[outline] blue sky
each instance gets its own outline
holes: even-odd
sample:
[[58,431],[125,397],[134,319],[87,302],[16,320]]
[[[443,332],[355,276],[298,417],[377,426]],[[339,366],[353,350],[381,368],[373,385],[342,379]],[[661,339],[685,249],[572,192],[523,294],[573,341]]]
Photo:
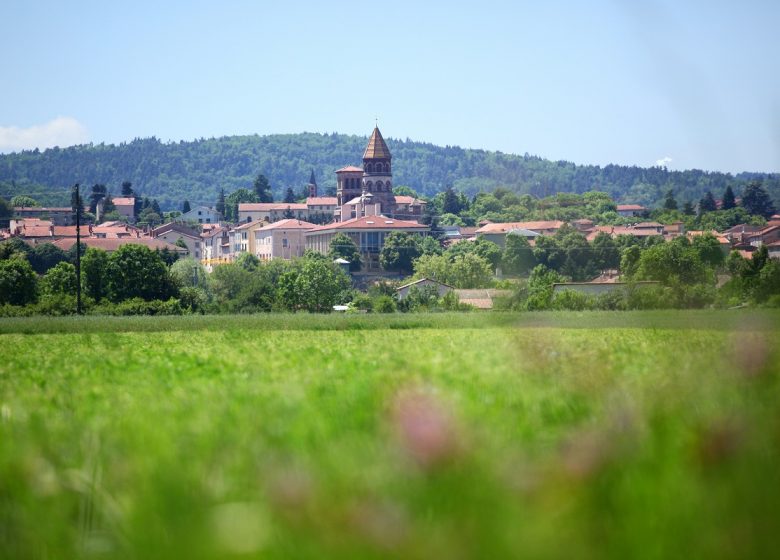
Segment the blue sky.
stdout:
[[653,165],[662,160],[675,169],[780,171],[780,2],[773,0],[635,0],[428,2],[419,1],[357,2],[236,1],[206,2],[32,2],[8,0],[0,8],[0,47],[3,57],[0,92],[0,151],[89,141],[113,143],[149,136],[174,140],[248,133],[335,132],[368,135],[376,117],[385,136],[569,160],[577,163]]

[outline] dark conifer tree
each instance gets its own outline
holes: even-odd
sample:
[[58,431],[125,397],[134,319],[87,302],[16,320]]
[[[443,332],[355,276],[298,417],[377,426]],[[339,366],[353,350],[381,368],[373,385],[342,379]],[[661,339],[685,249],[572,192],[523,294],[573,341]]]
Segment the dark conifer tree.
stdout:
[[736,207],[736,201],[734,193],[730,184],[725,190],[723,196],[721,209],[728,210]]

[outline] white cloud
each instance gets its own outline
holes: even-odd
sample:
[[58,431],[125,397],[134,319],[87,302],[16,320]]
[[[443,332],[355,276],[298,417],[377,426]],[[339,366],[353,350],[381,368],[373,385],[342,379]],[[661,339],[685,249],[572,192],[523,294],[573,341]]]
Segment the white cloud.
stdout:
[[655,165],[659,167],[660,167],[668,168],[670,164],[671,164],[673,160],[670,156],[666,156],[658,160],[656,160]]
[[89,135],[86,127],[74,118],[60,116],[48,122],[24,128],[13,126],[5,127],[0,125],[0,152],[10,152],[36,148],[43,149],[56,146],[63,147],[89,142]]

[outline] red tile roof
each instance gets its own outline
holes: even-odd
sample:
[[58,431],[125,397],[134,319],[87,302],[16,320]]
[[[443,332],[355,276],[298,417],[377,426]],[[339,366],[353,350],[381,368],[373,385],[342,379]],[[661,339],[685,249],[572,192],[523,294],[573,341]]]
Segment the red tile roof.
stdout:
[[415,205],[424,205],[428,203],[423,200],[411,196],[403,195],[395,195],[395,200],[396,204]]
[[494,223],[489,223],[476,230],[476,233],[505,233],[514,229],[526,229],[532,231],[558,229],[564,225],[564,221],[533,221],[529,222]]
[[393,230],[410,229],[420,231],[427,231],[430,227],[414,222],[394,219],[383,216],[365,216],[344,221],[320,226],[316,226],[311,229],[309,233],[315,233],[330,230],[374,229],[388,229]]
[[334,206],[337,205],[337,197],[309,197],[306,199],[306,203],[308,206],[319,205],[330,205]]
[[336,171],[336,173],[357,172],[363,173],[363,169],[359,167],[353,166],[346,166],[342,168],[341,168]]
[[135,204],[135,198],[131,197],[121,197],[112,199],[113,204],[116,206],[131,206]]
[[[187,250],[161,240],[147,237],[138,238],[134,237],[128,238],[97,238],[89,237],[81,239],[81,242],[89,247],[101,249],[110,252],[117,250],[121,246],[128,244],[144,245],[153,250],[157,249],[161,250],[167,247],[170,251],[183,252]],[[53,242],[53,244],[66,251],[73,247],[76,242],[76,238],[64,238]]]
[[257,231],[266,231],[278,229],[297,229],[310,230],[317,227],[315,224],[300,220],[294,219],[285,219],[278,221],[261,228]]
[[293,210],[307,210],[308,208],[306,204],[298,203],[240,203],[238,206],[238,211],[256,211],[265,212],[277,210],[284,211],[288,209]]
[[634,204],[624,204],[622,205],[617,205],[617,211],[644,211],[648,209],[640,205]]

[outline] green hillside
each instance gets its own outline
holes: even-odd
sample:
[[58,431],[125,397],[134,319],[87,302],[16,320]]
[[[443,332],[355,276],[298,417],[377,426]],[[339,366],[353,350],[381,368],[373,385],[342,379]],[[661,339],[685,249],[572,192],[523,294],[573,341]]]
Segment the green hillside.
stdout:
[[[177,208],[185,198],[192,203],[213,204],[221,187],[227,192],[250,185],[259,172],[269,178],[278,199],[289,186],[299,192],[313,169],[322,190],[335,187],[334,170],[348,164],[359,164],[367,138],[340,134],[301,133],[263,136],[236,136],[165,143],[155,138],[139,139],[117,145],[88,145],[0,155],[0,196],[7,198],[19,194],[27,194],[46,204],[68,204],[68,188],[77,182],[86,186],[98,183],[105,184],[116,194],[122,181],[131,180],[136,191],[158,200],[164,209]],[[744,182],[755,177],[763,177],[765,186],[776,202],[780,203],[780,174],[726,174],[692,170],[681,172],[655,168],[579,165],[563,161],[556,162],[529,155],[516,155],[401,140],[387,139],[393,154],[395,184],[408,186],[425,195],[432,195],[451,185],[469,194],[504,186],[517,192],[543,196],[561,192],[606,191],[617,200],[657,206],[667,188],[673,188],[677,199],[696,201],[709,189],[718,199],[727,185],[732,185],[738,197]]]

